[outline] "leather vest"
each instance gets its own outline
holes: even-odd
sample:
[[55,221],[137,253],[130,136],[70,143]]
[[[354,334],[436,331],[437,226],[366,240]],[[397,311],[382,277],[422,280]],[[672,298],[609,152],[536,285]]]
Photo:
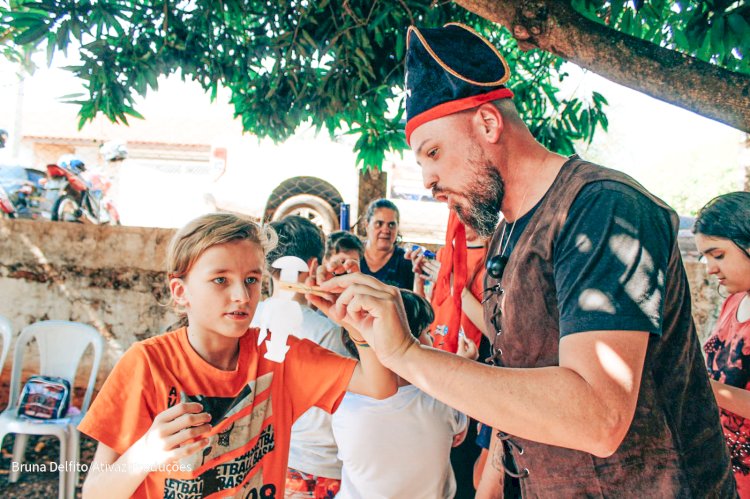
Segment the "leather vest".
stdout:
[[[709,384],[703,358],[691,314],[691,302],[688,283],[677,244],[678,217],[670,208],[625,174],[583,161],[574,156],[566,162],[522,233],[509,258],[500,283],[486,274],[485,288],[500,284],[504,293],[494,293],[485,304],[485,319],[488,330],[497,332],[491,317],[500,307],[502,332],[495,337],[499,366],[529,368],[559,365],[559,312],[553,271],[554,242],[566,221],[570,207],[582,188],[588,183],[605,180],[620,182],[637,190],[654,203],[654,208],[669,211],[675,236],[671,248],[663,307],[662,336],[650,335],[634,419],[624,440],[613,456],[602,458],[583,452],[531,441],[510,435],[508,448],[518,470],[525,476],[519,480],[524,497],[735,497],[735,484],[719,420],[719,411]],[[488,252],[488,258],[500,253],[502,224],[496,231]]]

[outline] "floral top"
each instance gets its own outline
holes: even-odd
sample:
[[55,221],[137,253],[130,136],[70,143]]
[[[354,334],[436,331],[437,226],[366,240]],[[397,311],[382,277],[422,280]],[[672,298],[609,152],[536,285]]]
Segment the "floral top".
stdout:
[[[713,333],[704,346],[709,375],[712,379],[728,385],[750,390],[750,320],[739,322],[737,318],[737,311],[746,293],[741,292],[730,296],[725,302]],[[732,464],[739,490],[750,491],[750,429],[750,420],[721,409],[721,419],[727,444],[730,450]]]

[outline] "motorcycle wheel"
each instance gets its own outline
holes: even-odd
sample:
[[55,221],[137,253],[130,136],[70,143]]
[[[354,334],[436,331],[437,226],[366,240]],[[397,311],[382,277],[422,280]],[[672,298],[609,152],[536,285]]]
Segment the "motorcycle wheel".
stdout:
[[81,214],[81,209],[77,201],[72,197],[68,195],[62,195],[54,203],[51,212],[51,221],[79,222],[79,218]]

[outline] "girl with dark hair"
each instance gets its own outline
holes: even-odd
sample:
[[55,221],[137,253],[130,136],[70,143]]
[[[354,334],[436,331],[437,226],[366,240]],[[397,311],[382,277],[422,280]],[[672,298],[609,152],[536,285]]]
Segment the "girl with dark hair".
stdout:
[[397,245],[399,225],[399,212],[397,207],[392,201],[381,198],[371,202],[366,211],[365,217],[367,224],[366,228],[367,236],[363,257],[360,262],[361,273],[373,276],[384,283],[404,289],[412,290],[414,285],[414,275],[411,262],[405,259],[405,251]]
[[734,192],[714,198],[699,213],[694,228],[696,244],[706,262],[708,273],[717,277],[720,285],[730,294],[724,303],[714,331],[704,346],[709,374],[713,390],[721,410],[721,418],[740,497],[750,497],[750,391],[750,296],[750,192]]

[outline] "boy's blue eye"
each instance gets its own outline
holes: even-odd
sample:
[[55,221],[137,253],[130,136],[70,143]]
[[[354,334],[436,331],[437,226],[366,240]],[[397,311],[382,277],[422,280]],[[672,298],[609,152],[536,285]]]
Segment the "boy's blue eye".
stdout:
[[212,281],[217,284],[223,284],[226,282],[226,278],[224,277],[216,277],[218,278],[214,278]]
[[255,277],[248,277],[245,279],[245,283],[249,285],[251,284],[255,284],[259,280]]

